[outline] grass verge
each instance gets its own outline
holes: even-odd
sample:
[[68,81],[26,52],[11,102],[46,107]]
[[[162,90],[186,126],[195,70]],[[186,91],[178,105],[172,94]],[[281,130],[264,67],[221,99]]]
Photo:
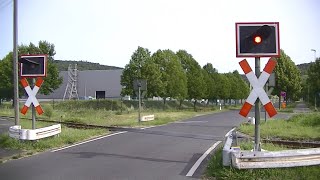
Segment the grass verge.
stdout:
[[[285,146],[281,145],[277,145],[270,143],[263,143],[262,146],[263,149],[269,151],[275,151],[286,150],[289,149]],[[242,141],[240,144],[241,151],[242,150],[252,150],[254,146],[254,142],[252,141]]]
[[[307,141],[311,140],[316,141],[320,141],[320,113],[310,113],[308,114],[302,114],[296,115],[292,117],[288,120],[270,120],[266,122],[261,122],[260,129],[261,137],[269,139],[276,138],[291,140],[303,140]],[[254,137],[254,125],[243,124],[239,127],[239,131]]]
[[[24,150],[28,152],[27,153],[31,154],[35,152],[39,152],[54,148],[61,147],[67,145],[68,145],[81,141],[89,139],[93,137],[103,135],[108,133],[109,132],[104,129],[78,129],[68,128],[64,126],[62,126],[62,131],[59,136],[50,137],[38,140],[39,141],[22,141],[14,139],[9,137],[8,134],[4,134],[0,135],[0,146],[1,148],[12,149]],[[30,128],[31,126],[31,121],[23,120],[21,120],[21,124],[22,128]],[[49,123],[39,122],[37,122],[36,126],[37,128],[44,127],[50,125]]]
[[[239,170],[232,167],[224,167],[222,164],[222,148],[220,148],[211,159],[208,164],[208,166],[203,179],[226,179],[249,180],[254,180],[258,179],[267,180],[276,180],[280,179],[282,180],[303,179],[314,180],[319,179],[320,173],[320,166],[293,167],[291,168],[276,168]],[[277,138],[295,140],[319,140],[320,136],[320,113],[314,113],[312,114],[302,114],[296,115],[287,120],[272,120],[265,122],[267,123],[262,122],[260,127],[261,133],[261,137],[266,138]],[[286,147],[268,143],[262,144],[262,148],[269,151],[275,151],[287,149]],[[240,126],[239,130],[244,133],[253,136],[254,134],[254,125],[246,125],[244,124]],[[249,142],[241,142],[239,147],[243,150],[251,150],[253,147],[253,142],[247,141]]]
[[282,109],[278,110],[278,112],[291,113],[295,112],[294,111],[295,106],[296,108],[297,103],[296,102],[292,102],[288,104],[287,104],[285,108],[280,108]]
[[[143,126],[150,126],[166,124],[172,122],[181,120],[191,118],[195,116],[207,114],[215,112],[221,112],[221,111],[211,108],[206,111],[200,111],[196,112],[192,110],[184,110],[168,109],[164,111],[159,109],[149,109],[141,111],[141,116],[153,114],[155,115],[155,120],[151,121],[138,123],[138,111],[134,110],[126,111],[113,111],[101,108],[100,109],[86,108],[81,107],[73,108],[57,108],[53,109],[52,105],[49,103],[44,103],[42,104],[45,114],[39,117],[40,119],[67,122],[72,122],[77,123],[94,125],[111,126],[124,126],[128,127]],[[5,107],[1,109],[0,115],[7,116],[13,116],[13,109]],[[22,115],[21,118],[31,119],[31,111],[26,114],[27,115]]]
[[[223,179],[230,180],[228,179],[245,180],[258,180],[256,179],[265,180],[290,180],[297,179],[302,180],[306,179],[311,180],[315,180],[319,179],[320,171],[320,166],[297,167],[289,168],[265,169],[257,169],[239,170],[232,167],[224,167],[222,164],[222,147],[216,151],[216,152],[211,158],[208,164],[204,177],[204,179]],[[276,145],[266,145],[266,147],[269,146],[280,149],[283,149],[280,147],[276,147]]]

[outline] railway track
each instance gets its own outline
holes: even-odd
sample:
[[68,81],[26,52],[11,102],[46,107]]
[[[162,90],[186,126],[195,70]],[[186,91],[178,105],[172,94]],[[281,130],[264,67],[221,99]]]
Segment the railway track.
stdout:
[[[59,123],[68,127],[80,129],[97,129],[95,128],[103,129],[107,129],[111,131],[129,131],[137,128],[129,128],[123,127],[111,126],[93,125],[88,124],[74,123],[70,122],[56,121],[48,120],[37,118],[36,122],[37,121],[39,121],[51,123]],[[8,116],[0,116],[0,118],[9,119],[14,119],[14,117]],[[23,119],[32,121],[31,120],[33,119],[27,118],[20,118]]]
[[274,140],[262,139],[262,142],[267,143],[271,143],[275,144],[282,145],[293,148],[319,148],[320,146],[320,142],[313,142],[297,141],[280,140]]
[[[84,129],[93,129],[97,128],[102,129],[107,129],[111,131],[133,131],[142,130],[138,128],[123,127],[111,126],[94,125],[77,123],[67,122],[60,121],[56,121],[41,119],[37,118],[37,122],[38,121],[53,123],[59,123],[66,126],[71,128]],[[320,147],[320,142],[316,142],[296,141],[278,140],[266,139],[262,139],[261,141],[265,143],[271,143],[275,144],[282,145],[293,148],[302,148],[300,147],[307,148],[316,148]],[[0,116],[0,118],[14,119],[14,117],[6,116]],[[31,120],[30,118],[20,118],[22,119]]]
[[[266,143],[271,143],[279,145],[282,145],[293,148],[316,148],[320,147],[320,142],[318,141],[313,142],[307,141],[294,141],[278,139],[261,139],[261,142]],[[252,137],[246,134],[239,132],[237,132],[239,138],[243,138],[247,139],[254,140],[254,137]]]

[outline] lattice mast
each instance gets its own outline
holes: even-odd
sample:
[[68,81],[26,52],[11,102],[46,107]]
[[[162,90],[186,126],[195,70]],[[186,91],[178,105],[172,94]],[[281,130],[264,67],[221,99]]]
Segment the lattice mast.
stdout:
[[77,90],[77,83],[78,75],[77,64],[75,64],[75,68],[73,70],[71,64],[69,64],[68,71],[68,82],[65,91],[64,95],[63,100],[68,99],[79,99],[78,93]]

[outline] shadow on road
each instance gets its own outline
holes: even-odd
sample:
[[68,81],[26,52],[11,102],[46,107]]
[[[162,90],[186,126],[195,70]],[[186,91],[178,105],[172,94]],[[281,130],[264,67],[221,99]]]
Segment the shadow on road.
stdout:
[[169,136],[174,137],[189,138],[193,139],[210,140],[223,140],[224,137],[212,136],[213,135],[197,134],[185,133],[177,132],[173,132],[159,131],[151,130],[145,129],[147,130],[134,129],[132,129],[128,132],[134,133],[149,134],[154,135]]
[[147,161],[159,162],[170,163],[189,163],[185,161],[180,161],[164,159],[160,159],[144,157],[134,156],[124,155],[116,154],[106,153],[88,152],[66,152],[64,153],[70,154],[79,155],[79,158],[91,158],[99,156],[108,157],[122,158],[127,159],[133,159]]

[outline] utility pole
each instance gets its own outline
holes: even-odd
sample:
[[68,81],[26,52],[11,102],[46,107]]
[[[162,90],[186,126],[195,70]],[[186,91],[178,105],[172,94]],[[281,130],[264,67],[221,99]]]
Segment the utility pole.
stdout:
[[18,33],[17,35],[18,29],[18,25],[17,21],[18,15],[17,9],[18,4],[17,0],[13,0],[13,68],[14,86],[14,101],[13,99],[14,107],[15,121],[15,125],[19,125],[19,97],[18,78],[18,54],[17,45],[17,41]]
[[309,96],[310,92],[309,91],[309,83],[308,86],[308,105],[310,103]]
[[310,50],[314,52],[314,59],[316,62],[316,50],[314,49],[312,49]]
[[[310,50],[314,52],[314,59],[316,63],[316,50],[314,49],[312,49]],[[315,92],[315,110],[317,110],[316,104],[317,106],[316,102],[316,98],[317,94]],[[309,96],[309,93],[308,94]]]

